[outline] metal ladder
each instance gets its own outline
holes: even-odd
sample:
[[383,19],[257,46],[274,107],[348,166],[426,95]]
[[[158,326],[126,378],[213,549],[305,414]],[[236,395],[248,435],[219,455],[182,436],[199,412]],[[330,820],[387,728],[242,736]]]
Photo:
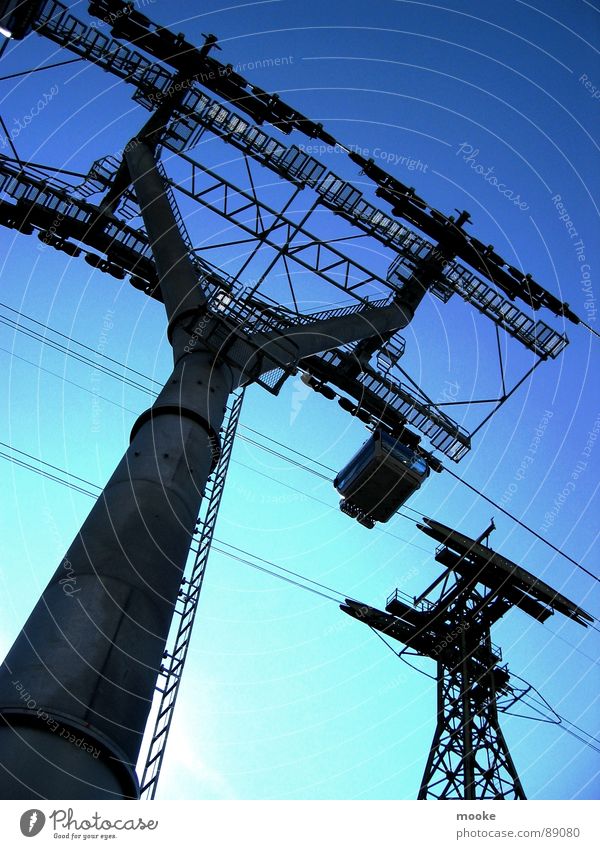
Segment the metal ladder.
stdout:
[[151,738],[140,784],[140,799],[155,799],[157,786],[190,641],[209,554],[240,414],[243,398],[243,390],[234,397],[224,430],[220,459],[208,483],[204,519],[199,521],[198,544],[192,544],[191,552],[194,556],[191,568],[185,571],[175,609],[175,616],[178,620],[175,636],[168,642],[164,665],[160,669],[156,690],[160,697]]
[[162,179],[164,190],[172,210],[179,231],[185,244],[189,256],[193,259],[193,245],[191,240],[184,220],[175,197],[171,184],[161,161],[156,159],[156,167]]

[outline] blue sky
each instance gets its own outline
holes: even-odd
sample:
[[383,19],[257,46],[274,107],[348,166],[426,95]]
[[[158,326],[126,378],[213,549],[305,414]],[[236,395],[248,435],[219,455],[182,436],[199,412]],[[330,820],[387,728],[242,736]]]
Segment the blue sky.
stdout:
[[[219,5],[159,0],[142,4],[144,13],[200,44],[203,31],[219,35],[223,61],[256,67],[242,71],[251,81],[282,96],[345,143],[359,146],[443,212],[468,208],[474,233],[597,326],[598,208],[597,132],[599,103],[598,10],[590,3],[458,2],[275,2]],[[435,684],[396,659],[375,636],[325,600],[213,552],[161,784],[161,798],[415,798],[434,727]],[[568,334],[571,343],[559,360],[546,363],[475,439],[473,449],[455,471],[596,573],[598,440],[590,440],[600,416],[597,387],[598,343],[588,332],[542,312],[539,317]],[[415,595],[437,575],[432,543],[402,516],[370,532],[339,513],[333,485],[241,440],[237,441],[216,537],[378,607],[396,585]],[[0,330],[3,413],[0,440],[95,483],[103,485],[123,451],[136,416],[149,405],[150,397],[2,324]],[[160,382],[170,373],[163,308],[135,290],[28,237],[2,230],[1,302]],[[82,63],[0,83],[0,112],[9,128],[20,127],[42,94],[52,95],[44,109],[13,139],[21,158],[85,172],[96,157],[121,149],[148,114],[131,100],[131,88],[92,66]],[[91,506],[89,499],[2,460],[0,643],[7,649]],[[598,634],[555,616],[544,626],[513,610],[492,632],[511,670],[534,684],[558,712],[598,737]],[[406,367],[435,398],[455,390],[463,401],[499,388],[493,326],[456,297],[447,306],[430,297],[407,332]],[[432,476],[409,506],[476,537],[495,514],[493,545],[600,617],[599,585],[444,473]],[[255,386],[248,391],[241,422],[328,467],[340,469],[364,439],[364,427],[292,377],[276,399]],[[505,716],[502,723],[527,795],[533,798],[598,798],[599,755],[553,726]],[[33,34],[3,55],[1,76],[71,56]],[[193,154],[226,174],[240,175],[238,153],[208,136]],[[198,245],[215,238],[218,220],[181,201],[192,240]],[[370,195],[369,183],[337,152],[322,159]],[[281,198],[284,190],[268,170],[254,169],[264,198]],[[489,168],[519,197],[520,207],[483,178],[472,163]],[[530,361],[514,341],[504,348],[511,376]],[[378,244],[364,244],[360,258],[384,269],[389,258]],[[308,309],[341,297],[306,288],[301,304]],[[234,249],[219,252],[218,261],[231,272],[243,258]],[[339,224],[325,212],[318,220],[325,238],[335,235]],[[539,428],[543,432],[530,463],[522,464]],[[574,239],[561,215],[566,209],[578,234]],[[418,660],[417,666],[432,675],[433,662]],[[85,18],[85,4],[73,3],[73,11]],[[179,164],[170,159],[166,170],[177,175]],[[289,60],[267,68],[265,58]],[[286,296],[276,278],[271,292]],[[464,409],[465,423],[473,422],[473,410]]]

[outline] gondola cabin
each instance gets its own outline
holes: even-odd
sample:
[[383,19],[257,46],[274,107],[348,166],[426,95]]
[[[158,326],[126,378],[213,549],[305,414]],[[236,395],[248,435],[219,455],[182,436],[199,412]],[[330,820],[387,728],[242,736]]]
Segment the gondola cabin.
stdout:
[[334,479],[334,486],[342,497],[340,509],[371,529],[376,522],[387,522],[397,511],[420,487],[423,481],[429,476],[430,470],[425,460],[414,451],[384,431],[378,429],[363,445],[356,454]]

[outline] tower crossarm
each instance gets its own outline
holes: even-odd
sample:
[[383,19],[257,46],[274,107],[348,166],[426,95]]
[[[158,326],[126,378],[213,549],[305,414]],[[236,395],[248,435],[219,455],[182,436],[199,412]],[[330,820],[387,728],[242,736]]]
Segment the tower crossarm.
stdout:
[[[177,189],[218,215],[233,221],[247,233],[280,250],[280,244],[260,225],[263,218],[273,216],[285,234],[286,255],[305,267],[318,245],[316,264],[323,271],[336,265],[336,274],[327,278],[334,285],[354,293],[361,285],[376,283],[392,291],[399,289],[406,282],[406,274],[428,262],[432,265],[433,275],[427,282],[433,294],[447,301],[452,293],[456,293],[524,346],[540,356],[553,358],[559,355],[568,343],[567,337],[541,320],[534,320],[503,295],[455,260],[446,258],[440,248],[409,230],[400,227],[381,212],[365,202],[357,191],[351,204],[344,188],[350,185],[336,178],[341,187],[326,205],[351,224],[392,250],[388,272],[384,278],[352,261],[335,245],[326,244],[303,226],[260,202],[257,198],[194,160],[186,154],[180,154],[181,164],[186,168],[185,179],[174,185]],[[310,166],[295,161],[310,159],[298,150],[278,144],[264,163],[288,180],[305,169],[311,176],[304,185],[313,187],[322,200],[326,193],[321,186],[328,178],[314,178],[319,164],[315,159]],[[340,278],[348,281],[344,287],[340,286]],[[257,214],[250,216],[247,210],[254,210]],[[171,144],[167,133],[165,145]]]
[[[136,86],[136,99],[152,110],[161,104],[176,81],[188,90],[179,109],[181,116],[163,142],[178,151],[193,144],[198,129],[209,127],[230,143],[242,148],[288,179],[300,178],[304,185],[315,185],[323,203],[371,235],[404,251],[414,249],[431,250],[432,244],[367,202],[359,191],[317,162],[294,148],[287,148],[199,91],[198,85],[205,86],[249,113],[255,122],[269,121],[285,133],[294,129],[333,145],[337,141],[317,123],[311,121],[274,95],[265,92],[207,54],[217,40],[210,36],[203,48],[196,48],[165,28],[157,26],[122,0],[106,0],[91,4],[91,11],[112,23],[113,32],[152,53],[158,62],[75,18],[65,5],[55,0],[40,3],[33,27],[41,34]],[[418,228],[451,255],[456,255],[502,290],[511,299],[519,297],[535,310],[543,307],[577,324],[579,320],[570,308],[526,275],[504,261],[492,249],[466,233],[453,219],[430,207],[410,189],[371,162],[340,145],[377,185],[377,193],[392,204],[394,212]],[[514,316],[491,315],[483,302],[483,284],[455,261],[448,276],[442,276],[434,292],[446,300],[454,290],[495,321],[513,327]],[[566,343],[566,337],[541,324],[538,333],[527,325],[525,332],[513,333],[521,342],[527,341],[544,355],[556,356]],[[177,70],[170,71],[160,63],[165,62]]]
[[331,383],[354,398],[359,406],[394,430],[398,430],[406,423],[412,425],[426,435],[433,446],[454,461],[458,461],[470,450],[471,442],[469,434],[441,410],[416,394],[409,386],[366,366],[358,375],[356,358],[351,351],[337,349],[315,356],[306,358],[301,364],[306,371],[322,381]]
[[71,238],[91,245],[104,253],[116,266],[142,278],[152,291],[158,282],[146,235],[112,216],[101,214],[96,206],[77,196],[74,187],[54,181],[32,169],[18,168],[10,160],[0,157],[0,195],[14,199],[14,204],[6,200],[0,201],[1,223],[27,234],[37,230],[43,243],[62,249],[74,256],[78,256],[76,244],[66,245],[66,239]]
[[434,520],[425,517],[422,524],[416,525],[420,530],[441,543],[436,553],[436,559],[461,573],[471,576],[476,575],[480,583],[493,589],[500,588],[502,593],[525,612],[542,621],[556,611],[585,627],[593,621],[593,617],[579,606],[543,581],[522,567],[477,541],[457,531]]
[[457,663],[452,639],[448,640],[449,628],[447,623],[438,621],[430,612],[420,612],[408,610],[404,616],[393,615],[354,600],[346,599],[345,604],[339,606],[342,611],[387,637],[402,643],[422,655],[436,659],[441,658],[451,665]]
[[348,615],[366,624],[373,629],[392,639],[419,650],[425,641],[421,634],[422,628],[418,621],[408,622],[400,617],[394,616],[365,604],[351,599],[346,599],[345,604],[340,605],[340,609]]
[[[552,608],[542,604],[521,590],[516,589],[505,576],[488,571],[486,575],[486,584],[504,598],[511,605],[517,606],[533,618],[541,622],[545,621],[554,613]],[[476,581],[479,573],[476,564],[465,555],[461,556],[441,545],[436,551],[435,560],[459,575],[474,577]]]
[[[132,284],[160,302],[162,298],[146,232],[132,227],[112,213],[104,213],[86,199],[78,196],[78,187],[51,180],[34,168],[19,168],[7,158],[0,158],[0,193],[10,200],[0,200],[0,223],[24,233],[37,232],[42,242],[77,258],[83,249],[77,243],[90,246],[106,255],[106,261],[87,252],[86,259],[100,269],[121,278],[130,273]],[[356,356],[339,348],[303,358],[302,365],[322,380],[332,383],[355,398],[371,415],[398,431],[408,421],[431,439],[432,445],[457,461],[470,447],[469,435],[449,417],[405,385],[368,367],[360,374],[356,375]],[[240,326],[249,336],[255,334],[284,333],[288,328],[306,329],[314,322],[368,314],[374,309],[392,305],[393,292],[375,301],[358,300],[353,305],[303,314],[284,310],[276,304],[270,305],[253,295],[242,296],[237,282],[195,255],[193,259],[198,276],[209,281],[212,294],[209,307],[211,314],[229,319],[231,330]],[[102,179],[104,185],[117,168],[117,161]],[[226,332],[219,345],[228,344]],[[281,363],[273,363],[273,368],[279,368]]]
[[[95,0],[89,5],[92,13],[113,20],[113,29],[118,36],[138,45],[181,73],[195,73],[200,82],[226,99],[235,102],[259,123],[266,120],[287,134],[295,129],[312,138],[317,138],[329,145],[339,144],[321,125],[309,120],[275,94],[271,94],[250,83],[228,66],[207,55],[207,49],[217,42],[212,35],[203,48],[198,49],[164,27],[160,27],[122,0]],[[460,228],[455,226],[455,221],[427,204],[415,191],[387,173],[383,168],[347,147],[339,145],[377,186],[377,193],[392,205],[394,214],[403,217],[438,242],[452,247],[452,252],[490,279],[512,298],[521,297],[535,309],[543,306],[575,323],[579,321],[566,304],[547,292],[528,275],[511,266],[489,246],[468,235]]]

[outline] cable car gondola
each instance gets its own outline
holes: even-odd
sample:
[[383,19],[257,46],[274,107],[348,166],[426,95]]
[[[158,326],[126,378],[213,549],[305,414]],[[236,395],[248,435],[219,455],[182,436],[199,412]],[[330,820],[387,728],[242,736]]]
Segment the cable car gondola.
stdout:
[[430,472],[427,462],[416,452],[383,430],[377,429],[365,442],[356,454],[334,479],[334,486],[342,497],[340,509],[366,527],[373,528],[376,522],[387,522],[397,511],[419,488]]

